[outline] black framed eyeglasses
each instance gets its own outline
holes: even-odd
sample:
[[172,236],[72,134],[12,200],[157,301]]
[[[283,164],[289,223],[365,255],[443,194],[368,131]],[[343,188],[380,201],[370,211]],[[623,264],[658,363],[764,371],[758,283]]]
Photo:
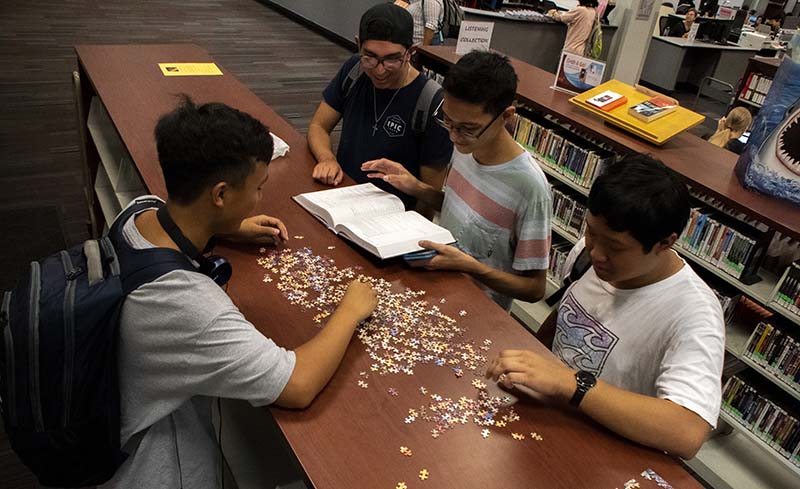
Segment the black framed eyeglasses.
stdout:
[[408,49],[401,54],[394,54],[384,57],[380,57],[369,54],[360,54],[360,61],[364,69],[373,69],[382,64],[386,70],[390,71],[399,69],[403,65]]
[[494,122],[501,116],[503,112],[498,113],[488,124],[478,131],[465,129],[459,125],[455,125],[450,121],[448,116],[444,112],[441,105],[434,115],[435,122],[449,132],[452,132],[464,139],[473,141],[477,141]]

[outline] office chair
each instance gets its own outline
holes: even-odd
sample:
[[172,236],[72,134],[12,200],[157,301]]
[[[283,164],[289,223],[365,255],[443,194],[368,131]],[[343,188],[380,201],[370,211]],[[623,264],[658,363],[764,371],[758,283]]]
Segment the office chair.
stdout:
[[661,16],[659,19],[659,35],[663,36],[668,35],[664,32],[666,31],[669,20],[669,16]]

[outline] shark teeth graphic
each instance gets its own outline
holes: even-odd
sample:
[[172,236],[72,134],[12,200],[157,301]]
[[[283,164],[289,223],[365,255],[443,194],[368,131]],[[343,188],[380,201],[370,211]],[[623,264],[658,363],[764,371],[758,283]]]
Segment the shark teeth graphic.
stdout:
[[780,130],[776,147],[776,155],[779,161],[788,169],[794,173],[800,175],[800,110],[796,110],[784,123]]

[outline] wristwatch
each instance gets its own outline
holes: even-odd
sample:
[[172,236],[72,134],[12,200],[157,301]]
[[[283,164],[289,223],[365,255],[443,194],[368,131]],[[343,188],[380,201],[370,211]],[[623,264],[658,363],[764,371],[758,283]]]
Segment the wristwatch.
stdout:
[[577,385],[575,392],[569,402],[571,406],[577,407],[579,406],[585,395],[589,390],[596,385],[597,381],[596,376],[589,371],[579,370],[575,375]]

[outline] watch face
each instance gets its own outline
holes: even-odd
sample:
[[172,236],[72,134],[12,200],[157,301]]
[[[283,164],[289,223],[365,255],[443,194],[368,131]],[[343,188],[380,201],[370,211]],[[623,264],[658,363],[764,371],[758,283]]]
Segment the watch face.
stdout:
[[581,370],[577,372],[576,376],[577,382],[588,387],[593,387],[596,383],[596,379],[595,375],[590,372]]

